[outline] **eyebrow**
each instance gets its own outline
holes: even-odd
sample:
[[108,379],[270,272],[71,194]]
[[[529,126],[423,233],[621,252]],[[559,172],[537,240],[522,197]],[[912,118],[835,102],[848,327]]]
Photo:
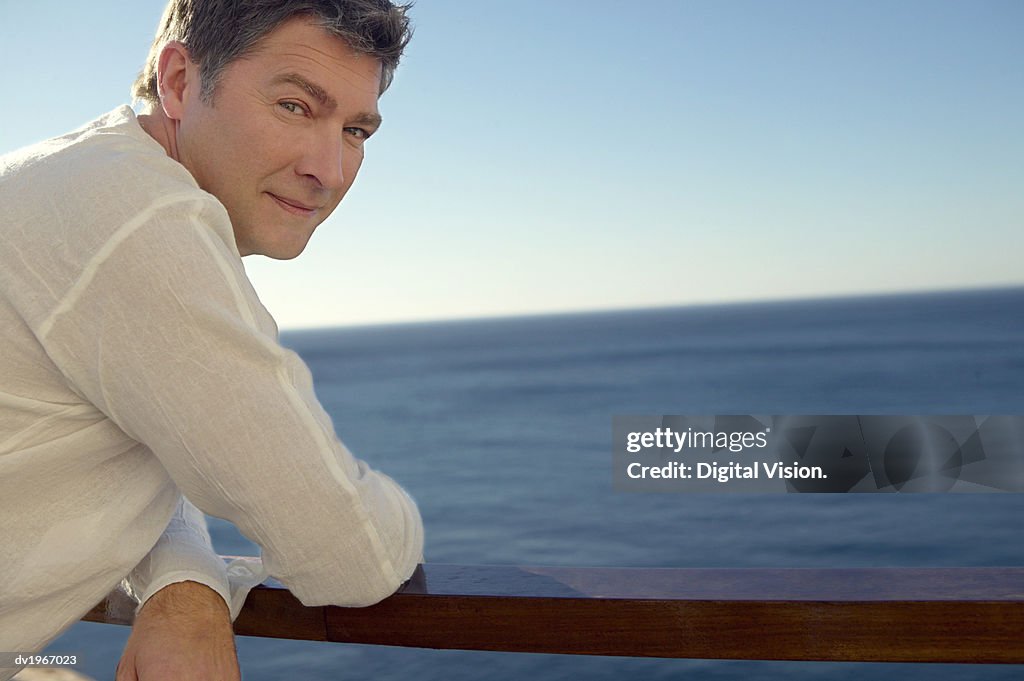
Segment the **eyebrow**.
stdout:
[[[314,98],[325,108],[337,109],[337,101],[320,86],[295,73],[285,73],[272,78],[271,84],[291,84],[298,87]],[[379,127],[382,122],[381,116],[374,112],[363,112],[356,115],[351,122],[374,127]]]

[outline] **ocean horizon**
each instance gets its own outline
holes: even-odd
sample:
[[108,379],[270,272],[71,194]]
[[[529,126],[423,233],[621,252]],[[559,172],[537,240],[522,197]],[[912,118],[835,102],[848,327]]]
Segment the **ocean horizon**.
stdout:
[[327,323],[312,325],[280,326],[281,334],[296,334],[329,330],[416,326],[424,324],[451,324],[523,319],[647,312],[695,310],[701,308],[720,308],[829,302],[881,300],[906,297],[984,294],[1024,290],[1024,284],[1007,284],[1003,285],[983,285],[970,287],[825,294],[816,296],[776,297],[761,299],[744,299],[630,305],[601,308],[571,308],[567,309],[501,312],[467,316],[448,316],[372,321],[355,321],[348,323]]

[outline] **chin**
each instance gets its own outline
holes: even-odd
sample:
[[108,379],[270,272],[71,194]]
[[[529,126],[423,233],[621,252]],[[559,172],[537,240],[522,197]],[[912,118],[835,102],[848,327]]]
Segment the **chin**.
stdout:
[[305,249],[311,235],[307,235],[304,239],[287,241],[285,240],[269,243],[255,244],[251,251],[252,254],[258,254],[276,260],[290,260],[299,256]]
[[259,254],[261,254],[269,258],[277,260],[289,260],[297,258],[305,249],[305,243],[301,247],[289,249],[281,248],[269,249]]

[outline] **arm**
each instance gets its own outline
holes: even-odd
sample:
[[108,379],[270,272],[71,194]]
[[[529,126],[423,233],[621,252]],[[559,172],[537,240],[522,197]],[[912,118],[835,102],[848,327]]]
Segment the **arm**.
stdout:
[[299,357],[278,344],[274,324],[253,293],[236,252],[226,242],[231,230],[222,208],[211,201],[191,201],[152,212],[114,235],[36,333],[75,388],[134,439],[147,445],[185,495],[202,511],[234,522],[244,534],[261,546],[264,566],[306,604],[369,605],[389,595],[411,574],[422,555],[422,524],[414,502],[390,479],[355,459],[335,436],[330,420],[314,396],[311,376]]
[[169,524],[155,546],[123,581],[124,589],[139,601],[130,635],[117,669],[116,681],[171,681],[182,678],[212,678],[237,681],[240,677],[231,621],[239,614],[229,609],[231,602],[227,573],[223,561],[213,550],[205,518],[201,512],[185,498],[181,497]]
[[183,679],[216,679],[220,681],[239,681],[240,674],[229,612],[220,594],[203,585],[188,581],[167,585],[146,602],[137,615],[116,672],[116,681],[179,681]]
[[237,558],[227,565],[213,549],[204,514],[182,495],[168,525],[155,546],[121,583],[123,588],[137,603],[136,616],[150,598],[170,585],[188,582],[205,585],[209,590],[207,595],[218,596],[226,604],[231,622],[238,617],[248,592],[268,576],[258,558]]
[[[154,594],[171,584],[188,581],[204,585],[217,595],[230,607],[231,599],[227,572],[223,561],[213,550],[205,518],[201,512],[183,496],[167,527],[155,546],[124,580],[124,589],[138,601],[137,614]],[[235,610],[231,615],[233,620],[239,614]]]

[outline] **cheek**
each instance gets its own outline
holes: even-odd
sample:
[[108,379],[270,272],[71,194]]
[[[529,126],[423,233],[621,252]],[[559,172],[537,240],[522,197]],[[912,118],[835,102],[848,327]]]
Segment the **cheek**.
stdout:
[[[247,153],[246,139],[234,125],[217,120],[213,120],[198,124],[189,129],[183,127],[184,139],[187,145],[183,150],[192,161],[190,169],[202,187],[224,200],[223,193],[231,194],[239,179],[245,176],[252,154]],[[250,144],[249,149],[255,148]]]
[[361,148],[349,150],[347,155],[343,162],[343,169],[345,180],[345,188],[349,187],[355,179],[362,164],[364,157],[364,151]]
[[218,111],[216,128],[211,129],[214,137],[211,141],[222,154],[231,158],[237,163],[248,165],[257,165],[268,156],[269,150],[286,147],[289,142],[280,130],[261,107],[249,105],[245,102],[240,103],[225,101]]

